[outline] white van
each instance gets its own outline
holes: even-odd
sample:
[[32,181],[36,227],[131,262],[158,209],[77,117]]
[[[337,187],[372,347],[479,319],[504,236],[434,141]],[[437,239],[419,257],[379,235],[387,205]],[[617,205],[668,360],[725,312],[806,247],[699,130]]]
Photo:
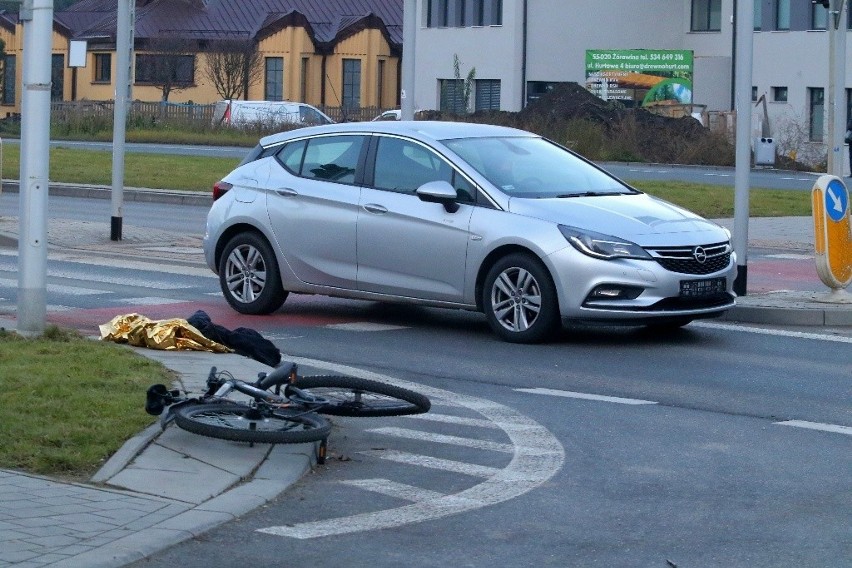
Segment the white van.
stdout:
[[213,118],[213,124],[239,127],[254,126],[275,126],[283,124],[308,125],[318,125],[335,123],[332,119],[316,108],[306,103],[283,101],[257,101],[235,100],[223,100],[215,103]]

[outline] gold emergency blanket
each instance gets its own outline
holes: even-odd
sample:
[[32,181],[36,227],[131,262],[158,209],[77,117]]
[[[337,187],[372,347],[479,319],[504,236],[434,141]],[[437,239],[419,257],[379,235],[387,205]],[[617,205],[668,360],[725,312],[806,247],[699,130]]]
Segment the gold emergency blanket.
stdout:
[[136,313],[117,316],[107,323],[99,326],[102,340],[129,344],[135,346],[164,350],[186,350],[205,351],[217,353],[232,353],[231,349],[219,343],[206,338],[200,331],[183,319],[176,318],[164,320],[152,320],[142,315]]

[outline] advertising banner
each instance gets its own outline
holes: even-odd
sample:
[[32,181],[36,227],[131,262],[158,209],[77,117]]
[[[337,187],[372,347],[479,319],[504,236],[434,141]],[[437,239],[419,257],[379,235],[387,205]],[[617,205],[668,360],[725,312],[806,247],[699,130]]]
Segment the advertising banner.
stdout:
[[689,50],[642,50],[587,50],[585,66],[586,70],[586,88],[595,95],[605,100],[620,100],[629,106],[674,105],[692,105],[693,52]]

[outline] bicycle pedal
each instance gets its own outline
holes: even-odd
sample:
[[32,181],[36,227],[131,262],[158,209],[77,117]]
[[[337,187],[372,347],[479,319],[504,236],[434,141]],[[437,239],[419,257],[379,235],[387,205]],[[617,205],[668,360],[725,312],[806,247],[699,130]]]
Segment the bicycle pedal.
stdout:
[[163,384],[155,384],[148,388],[146,395],[145,412],[151,415],[157,416],[161,415],[165,407],[165,397],[170,396],[168,389]]

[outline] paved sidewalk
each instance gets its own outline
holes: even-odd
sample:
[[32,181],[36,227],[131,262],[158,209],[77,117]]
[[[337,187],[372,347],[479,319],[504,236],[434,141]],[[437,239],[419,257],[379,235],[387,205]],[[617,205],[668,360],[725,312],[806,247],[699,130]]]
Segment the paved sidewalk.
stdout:
[[[18,472],[0,470],[0,567],[105,568],[123,566],[252,511],[274,498],[309,471],[316,460],[315,444],[255,445],[205,438],[171,426],[163,432],[157,422],[126,443],[91,480],[91,485],[64,482]],[[250,380],[268,367],[251,359],[233,354],[137,349],[140,353],[157,360],[180,374],[180,387],[196,395],[202,391],[210,366],[228,370],[237,377]],[[14,322],[0,320],[0,327],[14,328]]]

